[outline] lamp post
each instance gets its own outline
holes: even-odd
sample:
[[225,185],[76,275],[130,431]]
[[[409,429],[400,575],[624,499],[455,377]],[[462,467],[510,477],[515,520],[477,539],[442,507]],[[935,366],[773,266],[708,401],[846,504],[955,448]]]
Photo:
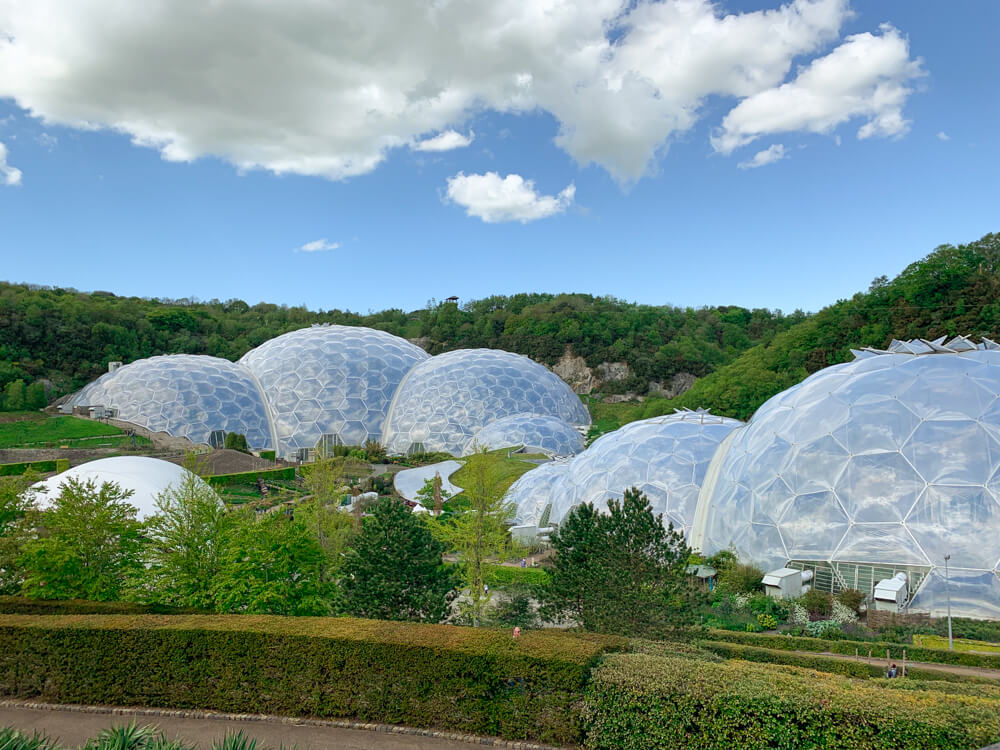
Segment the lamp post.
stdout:
[[950,559],[950,554],[944,556],[945,566],[946,591],[947,601],[948,634],[949,650],[953,652],[952,621],[950,591],[950,581],[948,563]]

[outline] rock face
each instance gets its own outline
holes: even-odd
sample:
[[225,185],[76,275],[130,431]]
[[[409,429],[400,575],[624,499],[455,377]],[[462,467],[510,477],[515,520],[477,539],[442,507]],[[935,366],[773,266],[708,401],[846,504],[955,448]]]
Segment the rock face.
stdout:
[[593,372],[587,365],[583,357],[575,356],[571,348],[567,347],[563,355],[551,370],[562,379],[578,394],[590,394],[597,383]]
[[669,398],[673,398],[682,394],[692,387],[696,379],[693,374],[681,372],[674,375],[668,383],[664,383],[655,381],[651,381],[649,385],[649,394]]
[[605,362],[597,365],[598,376],[602,382],[615,381],[619,381],[627,379],[630,373],[627,363],[621,362]]

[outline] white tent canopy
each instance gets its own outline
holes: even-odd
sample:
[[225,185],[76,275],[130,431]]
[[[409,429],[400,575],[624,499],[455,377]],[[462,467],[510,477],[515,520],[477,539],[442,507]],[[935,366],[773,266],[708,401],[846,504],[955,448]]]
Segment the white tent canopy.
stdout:
[[127,501],[138,509],[138,518],[143,521],[157,512],[156,497],[169,488],[179,488],[189,473],[187,469],[169,462],[151,457],[124,456],[100,459],[77,466],[33,485],[37,504],[42,508],[48,507],[60,494],[64,483],[71,478],[81,482],[92,481],[99,486],[112,482],[118,484],[122,489],[134,492]]

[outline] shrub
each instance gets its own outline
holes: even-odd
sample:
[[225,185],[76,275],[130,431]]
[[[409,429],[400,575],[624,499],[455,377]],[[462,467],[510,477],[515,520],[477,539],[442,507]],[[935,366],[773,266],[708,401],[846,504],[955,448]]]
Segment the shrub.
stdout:
[[884,671],[881,667],[858,661],[851,661],[773,649],[767,649],[739,644],[711,641],[696,641],[696,646],[726,658],[757,662],[788,665],[813,669],[820,671],[858,678],[884,677]]
[[734,563],[720,570],[718,577],[719,586],[725,590],[737,594],[751,594],[759,592],[764,574],[760,568],[752,564]]
[[833,597],[828,593],[819,591],[815,589],[811,589],[800,598],[800,603],[804,606],[811,616],[815,618],[822,617],[827,617],[832,613]]
[[843,589],[835,597],[836,601],[853,611],[857,614],[866,598],[865,594],[861,591],[857,589]]
[[0,464],[0,476],[21,476],[29,471],[40,473],[62,472],[69,468],[69,463],[68,459],[57,459],[53,460],[45,460],[41,461]]
[[835,637],[843,632],[839,623],[832,620],[820,620],[806,623],[804,628],[805,632],[809,637],[818,638],[828,638]]
[[224,443],[224,448],[235,450],[246,453],[249,453],[249,447],[245,435],[241,433],[236,433],[230,432],[225,434]]
[[758,614],[757,619],[758,623],[763,630],[772,630],[776,628],[778,623],[772,615],[766,614]]
[[345,717],[564,744],[582,741],[581,695],[590,672],[603,652],[625,646],[621,639],[547,631],[529,631],[515,641],[509,632],[436,625],[337,618],[288,618],[272,616],[93,616],[41,617],[0,615],[0,691],[10,697],[65,703],[135,705],[318,717]]
[[273,450],[262,450],[259,454],[262,459],[273,461],[276,460],[276,452]]
[[39,615],[113,614],[194,614],[199,612],[194,609],[173,607],[160,604],[143,604],[113,601],[94,601],[74,599],[60,600],[33,599],[19,596],[0,596],[0,614]]
[[596,670],[587,691],[585,718],[587,725],[586,747],[592,750],[655,750],[659,748],[746,749],[821,747],[854,748],[979,748],[1000,738],[1000,702],[986,698],[925,691],[902,692],[886,688],[877,681],[855,681],[793,667],[732,661],[715,664],[683,658],[642,654],[613,654]]

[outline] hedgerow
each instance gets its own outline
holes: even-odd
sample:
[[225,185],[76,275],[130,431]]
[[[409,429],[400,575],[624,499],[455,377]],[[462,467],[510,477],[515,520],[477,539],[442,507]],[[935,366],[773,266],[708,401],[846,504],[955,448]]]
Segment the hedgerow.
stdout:
[[30,462],[23,462],[0,464],[0,476],[17,476],[25,474],[29,470],[39,473],[61,472],[70,469],[69,459],[54,459],[52,460],[46,460]]
[[860,681],[793,667],[732,661],[715,664],[685,658],[638,654],[611,654],[595,672],[586,692],[586,747],[595,750],[654,750],[658,748],[682,748],[686,750],[830,747],[853,749],[897,748],[906,749],[983,747],[1000,738],[1000,702],[989,698],[930,691],[905,691],[888,689],[878,681]]
[[179,615],[173,616],[78,615],[54,617],[0,615],[0,695],[65,703],[90,703],[208,709],[240,713],[266,713],[293,716],[338,717],[439,728],[555,743],[578,743],[582,740],[581,697],[593,666],[604,651],[625,646],[621,639],[574,636],[567,633],[531,631],[514,640],[510,632],[344,618]]
[[44,600],[18,596],[0,596],[0,615],[9,614],[32,615],[117,614],[137,615],[142,614],[196,614],[197,610],[173,607],[157,604],[141,604],[129,602],[78,600]]
[[906,660],[913,661],[1000,669],[1000,655],[996,656],[918,647],[911,644],[842,640],[831,640],[815,638],[759,634],[720,630],[708,630],[710,640],[737,643],[765,648],[795,651],[828,652],[853,656],[856,652],[866,656],[870,650],[873,656],[882,657],[888,655],[891,660],[902,660],[905,650]]
[[295,476],[295,467],[283,467],[283,468],[227,474],[221,474],[203,477],[209,485],[214,487],[255,482],[259,479],[268,480],[293,480]]

